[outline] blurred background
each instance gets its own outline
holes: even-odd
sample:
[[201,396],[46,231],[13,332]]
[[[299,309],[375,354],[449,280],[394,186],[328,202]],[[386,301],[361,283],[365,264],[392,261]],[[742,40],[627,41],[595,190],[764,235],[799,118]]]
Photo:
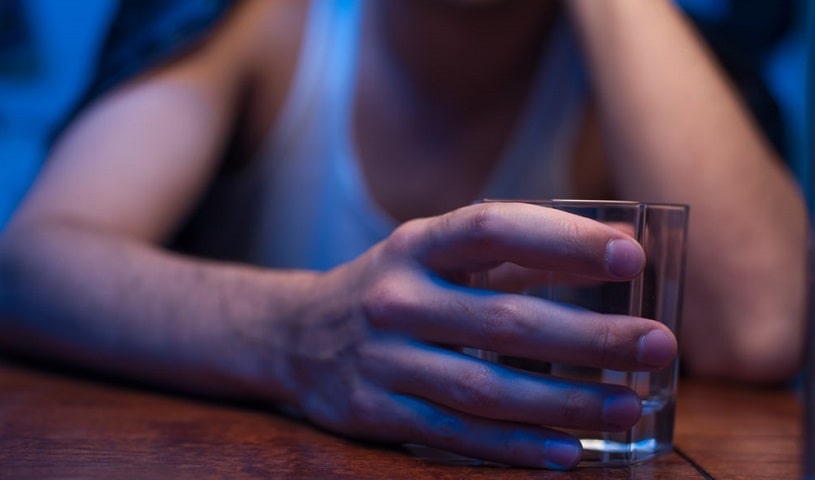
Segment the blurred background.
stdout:
[[109,0],[0,0],[0,231],[34,178],[45,157],[50,132],[69,111],[90,80],[94,63],[118,2]]
[[[89,85],[107,33],[115,17],[120,2],[138,2],[142,0],[0,0],[0,232],[31,183],[46,157],[50,135],[72,109]],[[676,0],[692,17],[718,54],[766,131],[808,192],[813,188],[812,148],[814,104],[811,95],[807,104],[807,84],[813,83],[812,51],[815,26],[815,2],[804,0]],[[194,3],[200,0],[183,0]]]

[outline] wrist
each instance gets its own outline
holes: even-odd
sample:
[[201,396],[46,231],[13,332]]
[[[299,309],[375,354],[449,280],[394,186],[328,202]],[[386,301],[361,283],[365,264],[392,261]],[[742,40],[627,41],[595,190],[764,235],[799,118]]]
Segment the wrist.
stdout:
[[244,277],[240,283],[240,291],[228,296],[233,298],[224,317],[213,323],[216,330],[210,333],[219,354],[204,352],[205,358],[209,359],[211,368],[227,379],[224,384],[237,396],[249,399],[297,406],[302,395],[302,380],[297,374],[301,345],[308,335],[305,329],[308,324],[307,305],[315,303],[310,292],[319,291],[312,286],[319,275],[313,272],[297,271],[284,272],[267,270],[260,270]]

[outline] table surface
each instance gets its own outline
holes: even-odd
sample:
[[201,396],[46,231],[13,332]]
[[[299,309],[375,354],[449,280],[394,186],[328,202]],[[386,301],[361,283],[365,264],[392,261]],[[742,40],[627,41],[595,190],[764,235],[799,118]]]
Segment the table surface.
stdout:
[[220,403],[174,395],[62,373],[0,360],[0,478],[120,478],[312,478],[357,479],[403,478],[444,480],[457,478],[478,479],[568,478],[583,479],[670,479],[727,478],[771,479],[800,478],[802,466],[802,402],[795,390],[754,389],[688,379],[680,381],[674,453],[631,467],[577,469],[569,473],[515,468],[451,466],[420,460],[400,449],[359,443],[325,433],[306,423],[251,406]]

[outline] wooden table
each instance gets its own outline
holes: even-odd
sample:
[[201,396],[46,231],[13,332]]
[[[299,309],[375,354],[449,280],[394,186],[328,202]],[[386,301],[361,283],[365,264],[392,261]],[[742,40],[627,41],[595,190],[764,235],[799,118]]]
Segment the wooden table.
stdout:
[[97,478],[111,479],[214,478],[302,478],[357,479],[405,478],[424,479],[565,479],[666,479],[731,478],[769,479],[800,478],[802,461],[801,403],[797,391],[759,390],[725,386],[710,382],[682,380],[678,402],[676,450],[667,456],[629,468],[581,469],[566,473],[515,468],[446,466],[419,460],[399,449],[357,443],[328,434],[297,420],[244,405],[232,405],[172,395],[53,372],[0,360],[0,479]]

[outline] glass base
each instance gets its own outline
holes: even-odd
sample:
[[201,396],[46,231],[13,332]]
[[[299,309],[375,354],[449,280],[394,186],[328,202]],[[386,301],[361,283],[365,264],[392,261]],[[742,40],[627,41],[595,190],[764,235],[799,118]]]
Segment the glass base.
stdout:
[[599,467],[606,466],[624,466],[633,465],[653,458],[671,451],[671,445],[660,445],[653,437],[633,443],[624,443],[599,439],[580,439],[583,447],[583,456],[578,466],[590,467],[595,466]]
[[625,432],[596,432],[592,434],[586,432],[574,431],[569,432],[580,439],[584,451],[580,465],[593,466],[632,465],[671,451],[672,447],[675,402],[670,398],[664,398],[656,397],[643,400],[642,405],[642,416],[636,425],[631,429]]
[[[670,452],[672,446],[660,445],[653,439],[648,439],[634,444],[606,441],[594,439],[582,439],[581,443],[583,447],[583,457],[576,467],[581,468],[604,467],[622,467],[629,466],[644,462]],[[491,467],[510,468],[510,465],[465,456],[444,450],[417,444],[405,444],[404,446],[411,455],[423,461],[450,466]]]
[[[586,467],[627,466],[637,464],[670,452],[672,448],[674,409],[674,401],[660,398],[643,400],[643,410],[641,419],[632,429],[624,432],[591,432],[568,430],[566,432],[580,439],[583,451],[578,467]],[[507,467],[507,465],[464,456],[440,449],[410,443],[404,447],[414,456],[428,462],[450,465],[473,466],[496,466]]]

